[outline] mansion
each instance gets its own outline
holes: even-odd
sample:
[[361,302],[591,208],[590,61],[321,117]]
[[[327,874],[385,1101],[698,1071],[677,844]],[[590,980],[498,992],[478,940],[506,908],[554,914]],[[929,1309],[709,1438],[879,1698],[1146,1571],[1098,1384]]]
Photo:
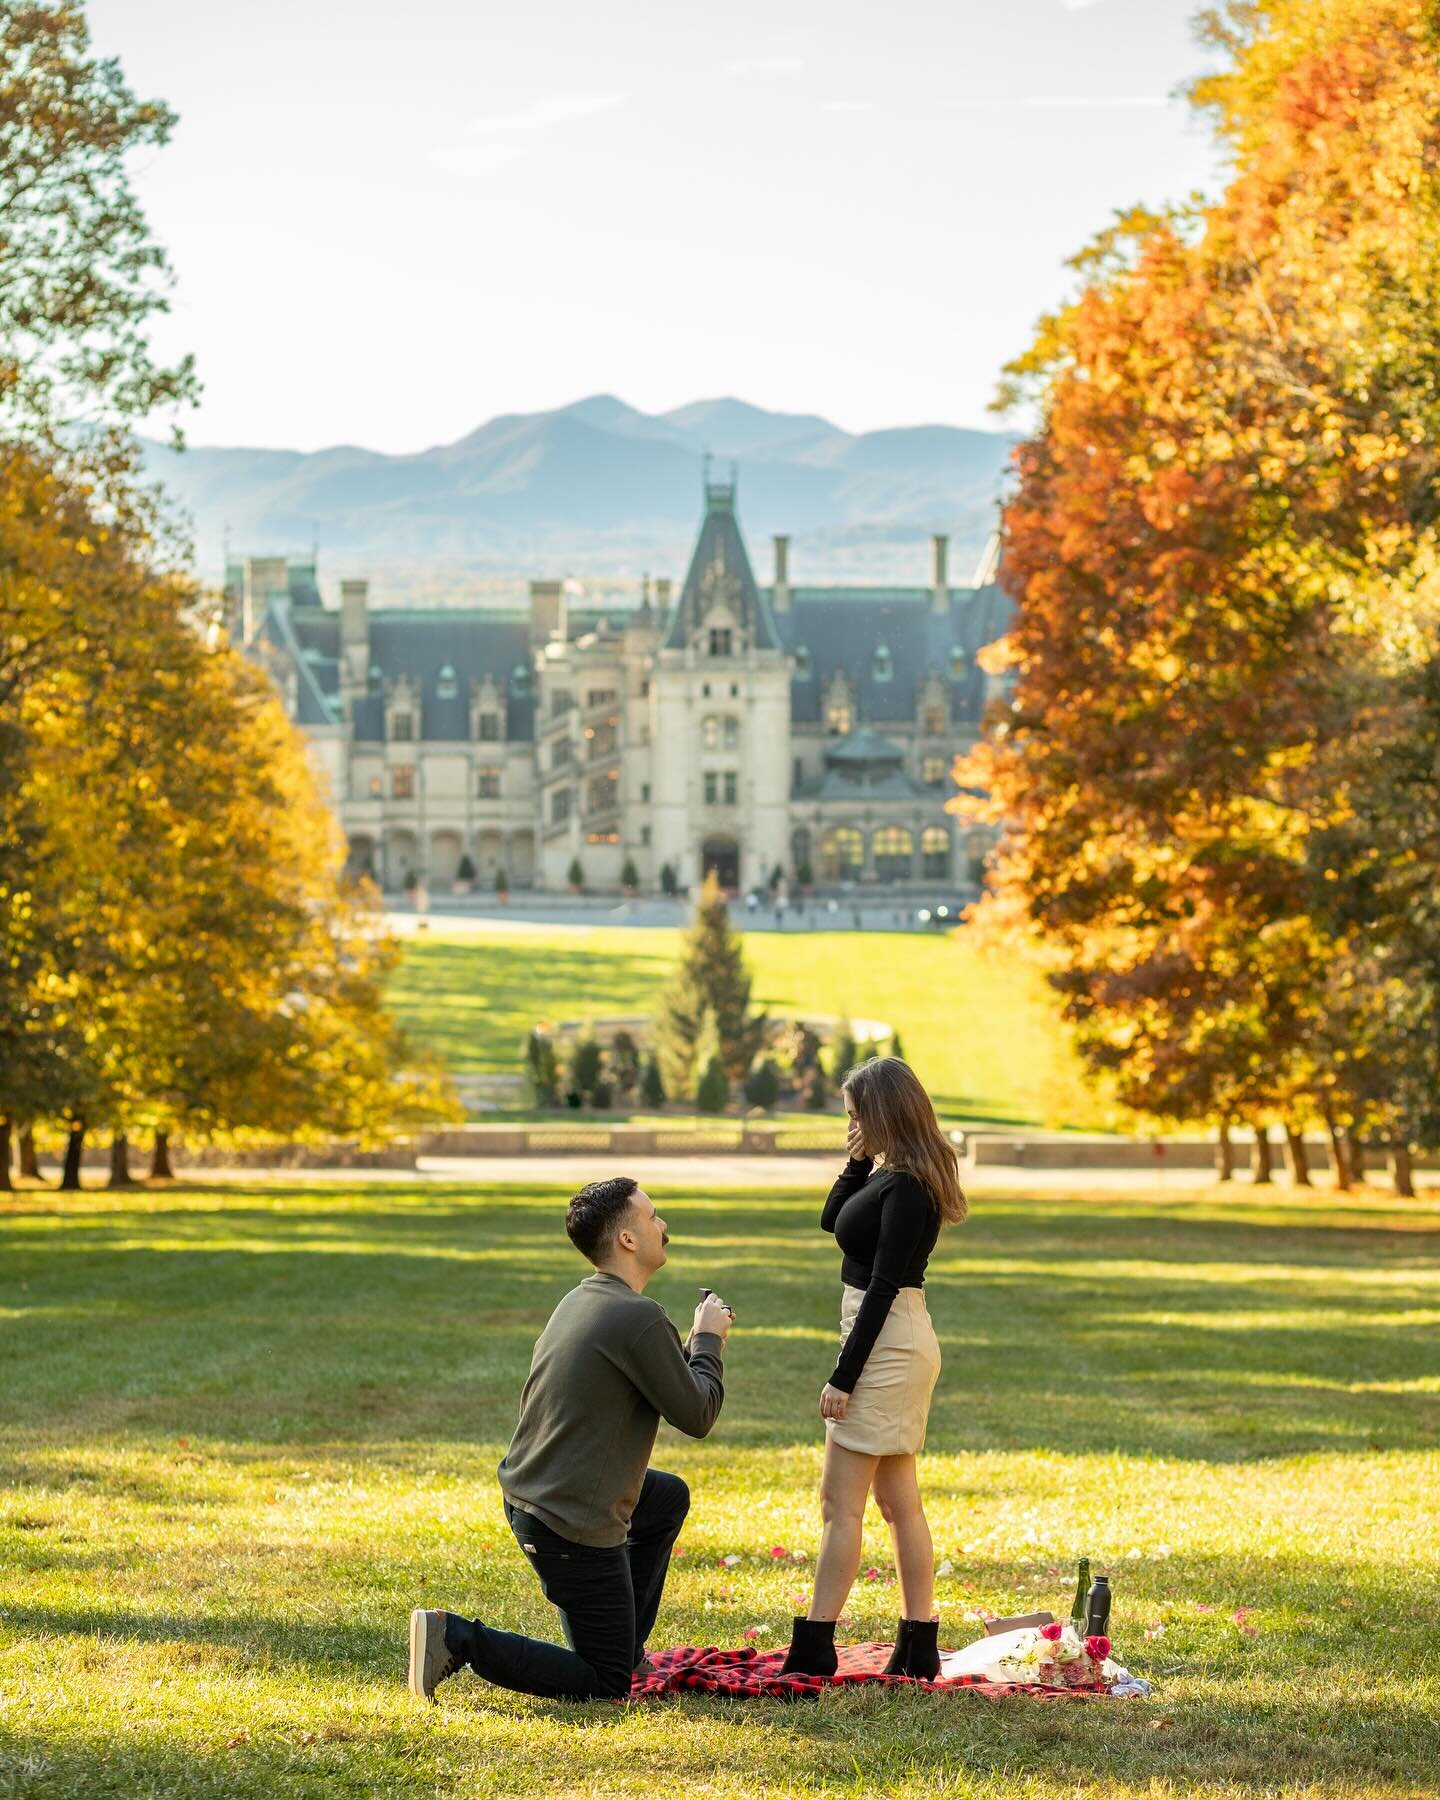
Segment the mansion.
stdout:
[[985,706],[1007,683],[981,669],[979,651],[1006,632],[1011,612],[988,556],[969,586],[948,583],[946,538],[934,537],[928,587],[791,585],[786,537],[774,538],[771,585],[757,584],[736,512],[735,485],[706,479],[704,517],[684,585],[646,581],[640,605],[597,607],[562,581],[532,581],[528,608],[371,609],[366,581],[343,580],[338,611],[322,605],[312,564],[257,557],[226,571],[234,632],[270,670],[326,772],[356,867],[393,891],[418,878],[442,894],[473,869],[476,887],[564,889],[577,861],[587,890],[618,891],[628,863],[643,889],[695,885],[712,868],[727,887],[763,886],[773,871],[824,888],[967,889],[986,841],[947,813],[953,758],[975,743]]

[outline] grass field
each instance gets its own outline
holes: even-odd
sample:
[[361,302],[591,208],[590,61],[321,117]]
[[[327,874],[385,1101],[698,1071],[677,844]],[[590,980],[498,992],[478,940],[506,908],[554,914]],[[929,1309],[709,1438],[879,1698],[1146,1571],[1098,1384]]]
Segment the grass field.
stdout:
[[[866,931],[858,933],[753,933],[743,940],[757,1004],[779,1017],[811,1012],[886,1022],[900,1031],[905,1052],[948,1117],[991,1123],[1078,1125],[1100,1123],[1101,1108],[1085,1086],[1031,969],[984,953],[964,937]],[[389,991],[392,1006],[416,1040],[438,1050],[456,1072],[520,1072],[523,1039],[534,1022],[649,1011],[669,972],[681,940],[678,930],[612,928],[480,932],[447,936],[439,923],[423,939],[411,938]]]
[[[1115,1573],[1117,1654],[1157,1684],[1151,1701],[1067,1706],[862,1691],[789,1707],[687,1698],[640,1710],[525,1701],[458,1676],[426,1710],[403,1691],[405,1620],[413,1603],[465,1606],[499,1622],[544,1631],[552,1618],[505,1533],[493,1477],[536,1331],[581,1268],[564,1243],[555,1191],[319,1182],[120,1196],[22,1193],[0,1201],[0,1795],[537,1795],[1387,1795],[1436,1792],[1436,1548],[1440,1533],[1440,1208],[1377,1196],[1095,1194],[1081,1202],[982,1194],[970,1224],[942,1238],[930,1297],[946,1360],[923,1472],[940,1552],[954,1567],[939,1585],[945,1642],[975,1636],[974,1608],[1065,1607],[1073,1556],[1084,1550]],[[738,1305],[723,1421],[703,1445],[663,1432],[656,1461],[685,1475],[696,1496],[657,1642],[781,1642],[805,1572],[773,1562],[772,1545],[814,1554],[817,1390],[829,1366],[838,1290],[833,1248],[814,1228],[814,1197],[751,1192],[661,1195],[676,1242],[653,1291],[682,1317],[702,1277]],[[895,1607],[885,1538],[873,1530],[848,1634],[886,1637]]]

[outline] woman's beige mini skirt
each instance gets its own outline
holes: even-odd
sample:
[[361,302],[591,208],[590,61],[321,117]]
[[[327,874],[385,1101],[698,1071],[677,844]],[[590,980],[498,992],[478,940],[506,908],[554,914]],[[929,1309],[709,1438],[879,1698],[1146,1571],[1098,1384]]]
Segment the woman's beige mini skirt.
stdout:
[[[827,1432],[836,1444],[855,1453],[879,1456],[917,1454],[924,1446],[931,1397],[940,1373],[941,1355],[922,1287],[900,1289],[851,1396],[845,1419],[826,1421]],[[845,1285],[842,1290],[841,1344],[848,1338],[865,1295],[862,1290]]]

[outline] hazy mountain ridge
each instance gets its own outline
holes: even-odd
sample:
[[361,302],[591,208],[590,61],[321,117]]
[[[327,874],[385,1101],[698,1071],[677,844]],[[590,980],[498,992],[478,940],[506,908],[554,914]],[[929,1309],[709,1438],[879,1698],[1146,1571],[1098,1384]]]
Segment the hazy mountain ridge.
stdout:
[[183,453],[146,441],[146,466],[194,521],[198,563],[207,574],[219,570],[226,536],[233,554],[299,553],[318,543],[324,573],[385,572],[387,587],[403,586],[407,568],[463,586],[466,576],[574,574],[634,579],[642,570],[679,576],[690,551],[700,516],[702,457],[709,450],[720,476],[739,463],[739,512],[760,579],[769,579],[771,533],[791,535],[791,580],[925,580],[924,541],[933,530],[951,534],[953,580],[965,581],[992,527],[1013,437],[1004,433],[925,425],[850,435],[820,416],[773,413],[732,398],[698,401],[655,416],[642,413],[612,395],[596,395],[551,412],[497,416],[453,443],[398,457],[347,445],[307,453],[280,449],[195,447]]

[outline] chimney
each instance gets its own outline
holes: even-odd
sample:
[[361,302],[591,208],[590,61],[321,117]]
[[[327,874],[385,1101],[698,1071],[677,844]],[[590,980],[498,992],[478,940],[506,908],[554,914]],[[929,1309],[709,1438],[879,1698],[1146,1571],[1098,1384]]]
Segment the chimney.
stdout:
[[287,561],[284,557],[248,558],[244,562],[241,600],[241,641],[246,644],[253,639],[261,624],[272,600],[289,592],[289,577]]
[[564,638],[566,634],[566,612],[563,583],[558,580],[531,580],[530,585],[530,641],[533,648],[541,648],[555,636]]
[[790,600],[790,587],[788,577],[788,554],[789,536],[776,534],[773,538],[774,570],[772,597],[773,609],[777,612],[788,612]]
[[357,696],[366,692],[369,678],[368,581],[363,579],[344,579],[341,583],[340,632],[342,686],[348,692]]
[[936,533],[931,539],[932,551],[932,610],[936,613],[945,614],[949,612],[950,592],[948,582],[948,536]]

